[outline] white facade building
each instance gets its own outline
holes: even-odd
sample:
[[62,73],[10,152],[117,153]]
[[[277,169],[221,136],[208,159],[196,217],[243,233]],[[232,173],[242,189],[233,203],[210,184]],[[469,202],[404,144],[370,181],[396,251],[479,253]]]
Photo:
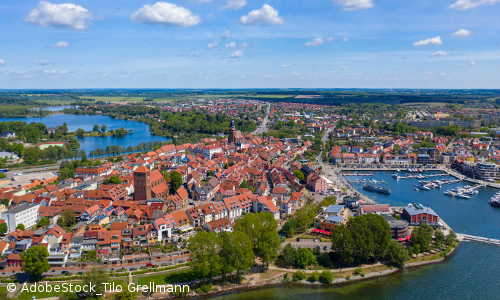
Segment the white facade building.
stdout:
[[6,211],[1,214],[1,219],[5,220],[7,224],[8,228],[8,233],[13,232],[19,224],[23,224],[25,227],[27,229],[37,224],[38,220],[38,210],[40,205],[37,203],[30,203],[13,208]]

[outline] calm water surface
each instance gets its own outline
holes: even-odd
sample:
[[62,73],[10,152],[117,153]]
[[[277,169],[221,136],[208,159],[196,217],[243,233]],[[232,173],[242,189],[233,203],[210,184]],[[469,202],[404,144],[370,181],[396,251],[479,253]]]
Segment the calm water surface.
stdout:
[[[406,270],[389,276],[357,283],[334,286],[306,285],[282,285],[259,289],[226,293],[206,298],[227,299],[266,299],[303,300],[310,299],[314,300],[341,299],[357,300],[372,299],[500,299],[500,247],[472,242],[462,242],[457,251],[443,263]],[[361,186],[353,185],[360,191],[371,197],[379,203],[387,203],[393,206],[402,206],[414,201],[431,206],[456,232],[477,235],[492,238],[500,238],[500,209],[491,207],[487,202],[497,190],[490,188],[481,191],[467,200],[443,195],[446,190],[458,186],[469,185],[465,183],[458,183],[427,191],[413,191],[413,185],[418,183],[419,179],[399,180],[392,178],[390,172],[372,172],[376,177],[363,177],[369,179],[384,179],[389,185],[381,184],[391,189],[392,195],[385,195],[363,190]],[[348,180],[361,179],[362,177],[348,176]],[[452,177],[444,176],[437,179]]]
[[138,122],[113,119],[107,116],[101,116],[57,114],[48,117],[40,118],[0,118],[0,121],[23,121],[29,123],[35,122],[39,123],[43,123],[48,127],[53,127],[61,125],[66,122],[69,130],[76,130],[80,128],[90,132],[93,128],[94,124],[103,125],[107,125],[107,131],[118,129],[122,127],[126,129],[132,129],[134,132],[123,137],[88,137],[78,138],[82,149],[88,153],[97,148],[104,148],[109,145],[120,145],[124,147],[133,146],[143,143],[158,141],[168,141],[169,139],[164,137],[151,135],[149,129],[149,125]]

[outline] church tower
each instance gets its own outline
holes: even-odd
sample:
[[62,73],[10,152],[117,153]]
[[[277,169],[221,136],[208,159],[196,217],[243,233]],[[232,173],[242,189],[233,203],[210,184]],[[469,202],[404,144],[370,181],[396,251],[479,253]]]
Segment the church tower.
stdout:
[[134,181],[134,200],[138,201],[139,200],[146,200],[152,198],[151,185],[151,181],[150,170],[143,166],[139,166],[133,173]]

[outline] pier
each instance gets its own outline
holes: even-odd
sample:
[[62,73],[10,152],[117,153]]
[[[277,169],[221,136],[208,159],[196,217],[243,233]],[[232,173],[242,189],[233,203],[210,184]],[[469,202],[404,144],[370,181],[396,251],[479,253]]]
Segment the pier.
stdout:
[[500,240],[496,239],[492,239],[483,237],[475,236],[464,234],[457,234],[457,238],[462,241],[462,240],[466,240],[480,242],[488,244],[497,245],[499,245],[500,247]]
[[375,176],[374,174],[370,173],[342,173],[342,176]]
[[374,179],[372,180],[368,179],[364,179],[360,180],[356,179],[357,180],[346,180],[350,183],[367,184],[365,183],[376,184],[381,184],[383,183],[387,185],[387,184],[388,183],[383,180],[378,180]]

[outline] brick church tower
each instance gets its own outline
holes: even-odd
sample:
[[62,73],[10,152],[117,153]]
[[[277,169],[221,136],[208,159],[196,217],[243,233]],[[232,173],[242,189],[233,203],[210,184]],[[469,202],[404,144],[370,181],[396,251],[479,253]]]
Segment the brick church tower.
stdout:
[[238,130],[236,130],[234,119],[232,120],[231,120],[229,136],[228,137],[228,142],[231,143],[235,143],[239,142],[243,140],[243,136],[241,132]]
[[139,166],[133,173],[134,179],[134,200],[146,200],[152,198],[151,185],[151,181],[150,170],[143,166]]

